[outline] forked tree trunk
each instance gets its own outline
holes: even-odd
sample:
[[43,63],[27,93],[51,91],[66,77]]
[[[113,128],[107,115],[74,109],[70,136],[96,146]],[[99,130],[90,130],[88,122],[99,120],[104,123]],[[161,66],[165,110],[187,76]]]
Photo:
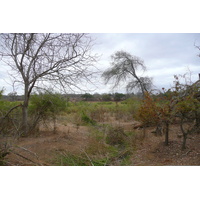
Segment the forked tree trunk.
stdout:
[[139,82],[142,93],[142,98],[144,99],[145,98],[145,94],[147,91],[147,90],[141,80],[135,75],[135,77],[137,80]]

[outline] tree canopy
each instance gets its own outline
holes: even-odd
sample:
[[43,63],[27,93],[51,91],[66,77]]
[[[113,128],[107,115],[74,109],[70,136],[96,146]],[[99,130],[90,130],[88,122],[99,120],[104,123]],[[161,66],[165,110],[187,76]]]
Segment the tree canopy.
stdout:
[[134,56],[129,53],[125,51],[118,51],[112,55],[111,56],[112,61],[111,64],[111,68],[103,72],[102,77],[103,77],[106,84],[110,81],[113,80],[114,84],[113,88],[114,87],[118,86],[120,82],[128,82],[126,87],[127,91],[131,91],[136,88],[139,88],[142,92],[143,94],[151,88],[152,80],[152,79],[146,76],[147,77],[138,76],[137,71],[146,71],[146,66],[144,65],[144,61],[138,57]]

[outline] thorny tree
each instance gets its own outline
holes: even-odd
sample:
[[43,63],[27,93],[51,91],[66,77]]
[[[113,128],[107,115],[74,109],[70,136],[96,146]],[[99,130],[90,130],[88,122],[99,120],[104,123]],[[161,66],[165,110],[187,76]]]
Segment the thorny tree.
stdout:
[[128,79],[128,83],[126,87],[127,91],[130,91],[136,88],[140,89],[144,98],[146,92],[151,88],[152,82],[151,78],[147,77],[141,77],[136,73],[137,69],[139,72],[139,70],[143,72],[147,69],[146,68],[143,61],[138,57],[132,55],[127,52],[123,51],[118,51],[112,55],[111,58],[112,60],[111,65],[112,67],[104,72],[102,76],[104,79],[106,84],[111,80],[115,81],[114,82],[114,87],[116,87],[122,81],[127,81]]
[[89,80],[89,76],[93,74],[88,68],[96,61],[95,56],[91,54],[92,41],[90,36],[86,34],[54,34],[46,33],[42,34],[32,33],[15,33],[13,34],[0,34],[0,55],[3,62],[10,66],[13,72],[15,72],[13,81],[22,83],[24,87],[24,99],[22,109],[23,120],[22,123],[22,129],[25,135],[28,133],[28,107],[30,95],[35,86],[45,86],[46,82],[52,81],[54,86],[60,85],[64,88],[71,87],[69,88],[78,87],[78,82],[84,79]]
[[[183,135],[183,140],[182,149],[186,149],[186,141],[189,134],[196,133],[194,132],[199,133],[200,127],[200,80],[199,80],[194,83],[193,84],[190,80],[190,84],[186,83],[182,85],[179,81],[179,77],[184,79],[187,80],[187,74],[186,74],[182,76],[175,76],[176,82],[175,80],[176,88],[176,94],[177,92],[176,101],[177,101],[175,109],[176,116],[180,118],[180,125],[181,131]],[[191,80],[191,75],[190,74],[190,78]]]

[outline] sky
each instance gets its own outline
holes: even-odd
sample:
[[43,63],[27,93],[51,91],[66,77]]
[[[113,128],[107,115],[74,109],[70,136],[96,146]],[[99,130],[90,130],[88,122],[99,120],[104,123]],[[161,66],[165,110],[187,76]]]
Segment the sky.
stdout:
[[[191,72],[192,76],[192,81],[196,81],[198,78],[198,73],[200,73],[200,57],[196,56],[200,54],[199,50],[194,45],[200,45],[200,34],[198,33],[132,33],[103,33],[99,34],[91,34],[95,39],[96,45],[94,50],[102,56],[98,64],[98,66],[102,71],[107,69],[112,66],[110,66],[110,56],[117,51],[122,50],[126,51],[135,56],[140,57],[143,61],[148,70],[143,74],[153,78],[153,83],[155,88],[159,89],[163,88],[163,87],[167,89],[173,85],[174,75],[182,75],[186,73]],[[99,87],[97,91],[101,93],[111,91],[111,85],[105,86]],[[125,87],[121,87],[116,89],[118,91],[125,92]]]
[[[167,89],[173,86],[174,75],[184,74],[190,71],[192,75],[192,81],[196,81],[200,72],[200,57],[197,56],[200,52],[194,45],[200,45],[200,33],[130,33],[91,33],[91,36],[94,40],[93,53],[97,53],[99,57],[96,67],[102,72],[110,68],[110,64],[111,60],[110,56],[117,51],[123,50],[133,55],[141,58],[148,70],[143,74],[153,78],[153,88],[158,89],[165,88]],[[127,82],[122,83],[118,88],[112,89],[112,84],[105,85],[101,77],[99,77],[94,81],[95,85],[89,85],[88,88],[90,93],[106,93],[119,92],[126,93],[125,87]],[[4,64],[0,69],[0,86],[5,88],[5,95],[13,91],[8,68]],[[17,87],[16,90],[18,94],[22,93],[21,87]]]

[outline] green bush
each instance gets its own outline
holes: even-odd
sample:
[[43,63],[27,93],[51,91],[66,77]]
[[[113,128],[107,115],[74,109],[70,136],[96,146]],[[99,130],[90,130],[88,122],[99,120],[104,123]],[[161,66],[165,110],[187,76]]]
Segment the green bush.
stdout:
[[61,165],[68,166],[87,166],[91,165],[90,162],[85,155],[81,154],[77,154],[67,153],[69,154],[61,155],[61,157],[59,159],[59,163],[56,164],[60,165],[61,163]]
[[32,119],[32,130],[34,130],[38,125],[41,120],[45,121],[48,120],[53,120],[54,124],[54,132],[55,130],[55,126],[57,115],[62,112],[66,110],[67,102],[63,97],[62,95],[54,93],[48,92],[44,93],[36,94],[32,96],[31,96],[29,108],[29,112],[30,116]]
[[21,125],[21,116],[22,110],[19,102],[11,102],[3,100],[0,100],[0,134],[5,135],[13,135],[19,134],[19,130]]
[[97,123],[93,120],[87,115],[83,112],[82,114],[82,118],[81,118],[84,123],[87,124],[95,125]]
[[31,97],[29,109],[30,114],[35,114],[39,115],[43,118],[47,119],[53,117],[57,114],[61,112],[61,111],[65,111],[67,102],[66,101],[60,94],[47,93],[43,93],[45,94],[34,95]]
[[50,113],[54,113],[52,114],[58,113],[62,111],[65,111],[67,103],[67,101],[59,94],[53,93],[47,92],[49,93],[40,93],[39,95],[35,94],[36,95],[31,96],[29,109],[31,113],[32,112],[39,112],[44,115],[48,115]]

